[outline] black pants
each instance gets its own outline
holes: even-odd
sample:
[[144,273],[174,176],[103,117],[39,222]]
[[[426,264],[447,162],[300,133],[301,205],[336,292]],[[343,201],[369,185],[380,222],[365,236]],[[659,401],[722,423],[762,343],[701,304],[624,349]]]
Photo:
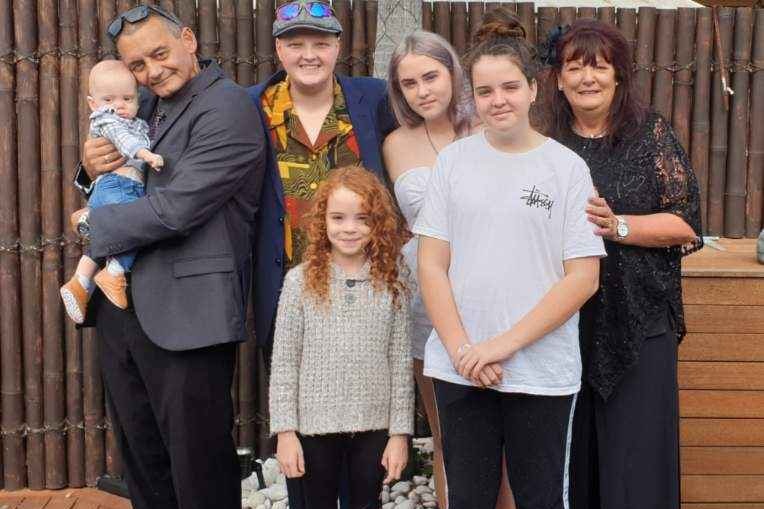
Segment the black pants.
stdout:
[[104,302],[97,308],[96,323],[100,360],[117,442],[123,459],[125,476],[134,509],[239,509],[241,505],[240,473],[232,435],[233,407],[230,393],[234,369],[236,344],[227,344],[186,351],[170,351],[157,347],[144,333],[135,315]]
[[337,509],[337,505],[343,461],[346,461],[349,471],[348,482],[349,492],[348,509],[377,509],[380,505],[379,496],[385,471],[381,464],[382,456],[388,441],[388,430],[373,431],[310,436],[299,436],[303,451],[306,471],[303,477],[287,480],[287,485],[291,500],[299,494],[301,506],[307,509]]
[[655,324],[656,333],[647,338],[641,350],[639,361],[624,377],[608,400],[604,400],[586,383],[579,399],[574,424],[574,436],[572,456],[572,500],[574,509],[679,509],[679,454],[678,419],[677,340],[667,317],[666,321]]
[[509,482],[519,509],[567,509],[568,468],[572,418],[575,396],[540,396],[500,392],[434,380],[435,394],[440,424],[448,491],[449,509],[495,509],[502,473],[501,458],[505,452]]

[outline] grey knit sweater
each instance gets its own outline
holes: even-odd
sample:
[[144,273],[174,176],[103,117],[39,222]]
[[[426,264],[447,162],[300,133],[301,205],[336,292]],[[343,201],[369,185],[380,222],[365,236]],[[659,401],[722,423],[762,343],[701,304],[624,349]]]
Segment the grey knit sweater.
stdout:
[[270,432],[295,431],[307,435],[387,429],[392,434],[412,434],[414,405],[412,366],[410,348],[408,303],[404,300],[398,310],[394,307],[390,293],[374,291],[366,265],[359,274],[349,277],[336,265],[332,266],[330,285],[330,305],[319,305],[315,298],[303,292],[303,263],[286,274],[279,303],[275,329],[270,386]]

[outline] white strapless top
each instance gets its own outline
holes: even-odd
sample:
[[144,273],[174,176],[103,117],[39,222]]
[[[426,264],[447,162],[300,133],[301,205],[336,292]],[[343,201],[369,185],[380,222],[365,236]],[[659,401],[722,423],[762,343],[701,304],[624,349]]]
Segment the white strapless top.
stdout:
[[[401,210],[410,228],[413,227],[423,203],[426,190],[432,169],[428,167],[422,166],[409,169],[399,175],[394,183],[394,192]],[[411,300],[412,322],[412,357],[419,359],[424,359],[424,348],[431,331],[432,325],[427,316],[418,289],[416,289]],[[402,249],[403,259],[411,271],[412,277],[416,281],[417,269],[417,238],[412,238]]]

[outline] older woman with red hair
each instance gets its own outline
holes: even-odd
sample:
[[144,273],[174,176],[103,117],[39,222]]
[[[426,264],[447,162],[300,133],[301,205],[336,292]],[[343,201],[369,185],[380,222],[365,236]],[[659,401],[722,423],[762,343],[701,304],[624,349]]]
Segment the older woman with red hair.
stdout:
[[581,156],[587,163],[598,195],[590,198],[586,213],[596,233],[604,238],[608,257],[601,259],[601,288],[581,311],[581,345],[584,367],[584,382],[576,413],[572,482],[574,507],[578,509],[679,508],[677,345],[685,333],[681,294],[680,265],[682,256],[702,247],[698,184],[686,155],[668,121],[639,102],[635,89],[630,45],[616,28],[593,20],[575,22],[567,33],[551,42],[552,70],[548,94],[551,135]]

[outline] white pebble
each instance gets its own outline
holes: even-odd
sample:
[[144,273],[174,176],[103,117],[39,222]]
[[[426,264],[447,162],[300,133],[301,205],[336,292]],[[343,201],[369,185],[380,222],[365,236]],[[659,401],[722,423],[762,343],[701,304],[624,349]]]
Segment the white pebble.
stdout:
[[413,501],[409,500],[405,500],[405,501],[395,506],[395,509],[414,509],[416,504]]
[[394,502],[390,502],[385,504],[382,506],[382,509],[393,509],[395,508],[395,504]]
[[385,491],[383,491],[380,495],[380,500],[382,504],[386,504],[386,503],[390,502],[390,496],[389,492]]
[[255,508],[265,503],[266,497],[265,495],[259,492],[253,492],[248,498],[246,502],[248,506]]
[[413,480],[414,484],[418,486],[428,484],[428,479],[426,478],[428,477],[415,475],[414,477],[413,475]]
[[399,481],[391,487],[391,491],[409,492],[411,489],[411,483],[408,481]]
[[423,506],[429,508],[433,508],[437,507],[437,502],[435,501],[428,501],[423,503]]
[[270,487],[259,491],[272,501],[279,501],[284,499],[288,497],[287,489],[285,485],[275,484]]
[[396,506],[397,506],[404,502],[408,500],[407,498],[401,495],[395,498],[395,502]]
[[430,486],[423,485],[419,485],[421,486],[417,486],[413,491],[419,494],[430,493],[433,491],[428,487]]

